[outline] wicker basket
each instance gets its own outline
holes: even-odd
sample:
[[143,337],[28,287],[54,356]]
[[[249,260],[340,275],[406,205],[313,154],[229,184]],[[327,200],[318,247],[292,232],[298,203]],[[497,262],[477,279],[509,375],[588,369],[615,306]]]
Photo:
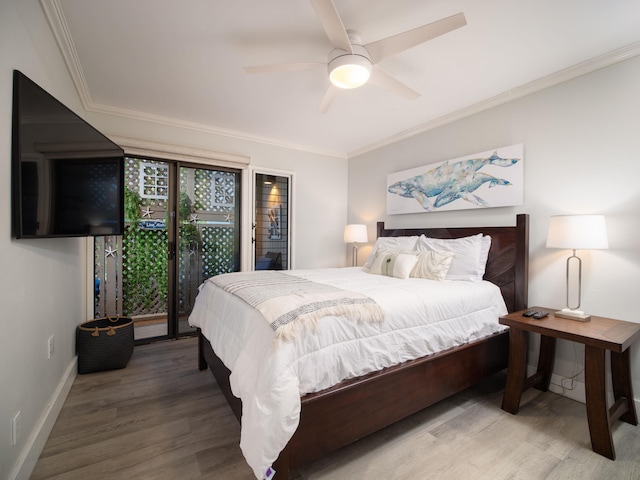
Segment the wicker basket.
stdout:
[[76,346],[78,357],[78,374],[125,368],[132,355],[134,346],[134,334],[133,319],[126,317],[106,317],[88,321],[78,326],[76,332]]

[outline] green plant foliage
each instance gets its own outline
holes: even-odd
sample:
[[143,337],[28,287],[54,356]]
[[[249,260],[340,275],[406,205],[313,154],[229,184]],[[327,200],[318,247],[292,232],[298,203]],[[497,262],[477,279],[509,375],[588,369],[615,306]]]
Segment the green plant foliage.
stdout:
[[153,307],[154,301],[158,301],[161,311],[165,311],[168,287],[168,278],[167,271],[168,265],[167,253],[168,243],[166,230],[143,230],[136,226],[126,226],[123,238],[123,247],[126,265],[123,274],[124,303],[123,308],[125,314],[131,314],[138,311],[142,308],[147,310]]
[[190,214],[194,212],[192,202],[188,195],[184,192],[180,192],[179,209],[180,224],[179,231],[181,249],[197,248],[201,248],[201,238],[196,224],[190,222]]
[[[168,289],[168,229],[148,230],[140,228],[141,208],[146,204],[137,191],[127,187],[125,191],[125,218],[127,223],[122,241],[123,261],[122,283],[123,287],[123,314],[133,316],[148,313],[157,313],[166,312]],[[186,192],[181,192],[178,205],[179,221],[179,242],[181,252],[197,251],[202,272],[198,273],[201,281],[216,274],[234,271],[234,237],[232,228],[199,225],[191,220],[191,214],[195,213],[194,205]],[[170,219],[165,214],[165,223]],[[181,262],[184,255],[179,255]],[[182,268],[188,267],[181,263]]]
[[141,199],[138,193],[127,188],[125,192],[125,215],[129,223],[125,228],[123,239],[123,260],[125,267],[122,273],[123,287],[123,315],[133,315],[143,313],[157,313],[148,311],[154,306],[154,302],[158,302],[160,311],[166,311],[166,306],[168,287],[168,260],[167,256],[168,244],[167,230],[144,230],[139,227]]
[[136,224],[140,219],[140,209],[142,202],[141,198],[139,193],[129,188],[125,188],[124,203],[125,222],[132,224]]

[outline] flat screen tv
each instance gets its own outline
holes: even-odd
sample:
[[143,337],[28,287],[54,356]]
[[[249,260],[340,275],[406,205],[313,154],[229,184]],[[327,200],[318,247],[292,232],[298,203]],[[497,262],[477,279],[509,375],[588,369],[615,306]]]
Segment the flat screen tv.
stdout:
[[12,176],[12,199],[13,233],[16,238],[67,237],[106,235],[121,235],[124,227],[124,152],[120,147],[103,135],[19,71],[14,70],[13,85]]

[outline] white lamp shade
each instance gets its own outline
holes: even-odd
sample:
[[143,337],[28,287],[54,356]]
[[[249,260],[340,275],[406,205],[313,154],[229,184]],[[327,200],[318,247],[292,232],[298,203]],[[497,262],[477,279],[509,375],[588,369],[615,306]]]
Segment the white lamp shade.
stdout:
[[546,248],[555,248],[581,250],[588,249],[608,249],[608,242],[604,215],[558,215],[550,218]]
[[344,243],[364,243],[368,242],[367,227],[363,224],[349,224],[345,226],[344,235]]

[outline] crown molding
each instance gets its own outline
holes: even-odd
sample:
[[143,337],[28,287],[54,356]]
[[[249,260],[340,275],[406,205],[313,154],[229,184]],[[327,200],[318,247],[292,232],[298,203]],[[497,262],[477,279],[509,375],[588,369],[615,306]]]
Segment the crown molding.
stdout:
[[95,103],[92,101],[82,68],[60,4],[60,0],[40,0],[43,10],[66,63],[85,110],[96,113],[116,116],[178,128],[203,132],[235,139],[343,159],[353,158],[426,132],[464,118],[592,72],[640,55],[640,42],[636,42],[616,50],[609,52],[514,88],[490,98],[385,138],[379,141],[349,152],[343,152],[315,148],[304,145],[289,143],[266,137],[251,135],[246,133],[168,117]]
[[345,153],[332,150],[316,149],[308,146],[284,142],[269,138],[251,135],[238,131],[224,129],[201,123],[186,121],[169,117],[117,107],[101,104],[93,103],[84,110],[90,112],[115,116],[173,127],[212,134],[249,142],[296,150],[343,159],[348,159]]
[[348,153],[347,158],[353,158],[415,136],[475,114],[556,85],[640,55],[640,42],[636,42],[629,45],[577,64],[533,81],[514,88],[485,100],[422,124],[413,128],[405,130],[375,143],[363,147]]
[[82,67],[64,16],[59,0],[39,0],[50,27],[62,54],[80,98],[82,104],[86,111],[91,104],[91,98]]
[[309,146],[279,141],[271,138],[252,135],[243,132],[219,128],[209,125],[186,121],[138,111],[99,104],[92,101],[82,67],[59,0],[40,0],[41,5],[68,69],[85,111],[96,113],[116,116],[173,127],[203,132],[235,139],[295,150],[343,159],[347,159],[346,153],[333,150],[313,148]]

